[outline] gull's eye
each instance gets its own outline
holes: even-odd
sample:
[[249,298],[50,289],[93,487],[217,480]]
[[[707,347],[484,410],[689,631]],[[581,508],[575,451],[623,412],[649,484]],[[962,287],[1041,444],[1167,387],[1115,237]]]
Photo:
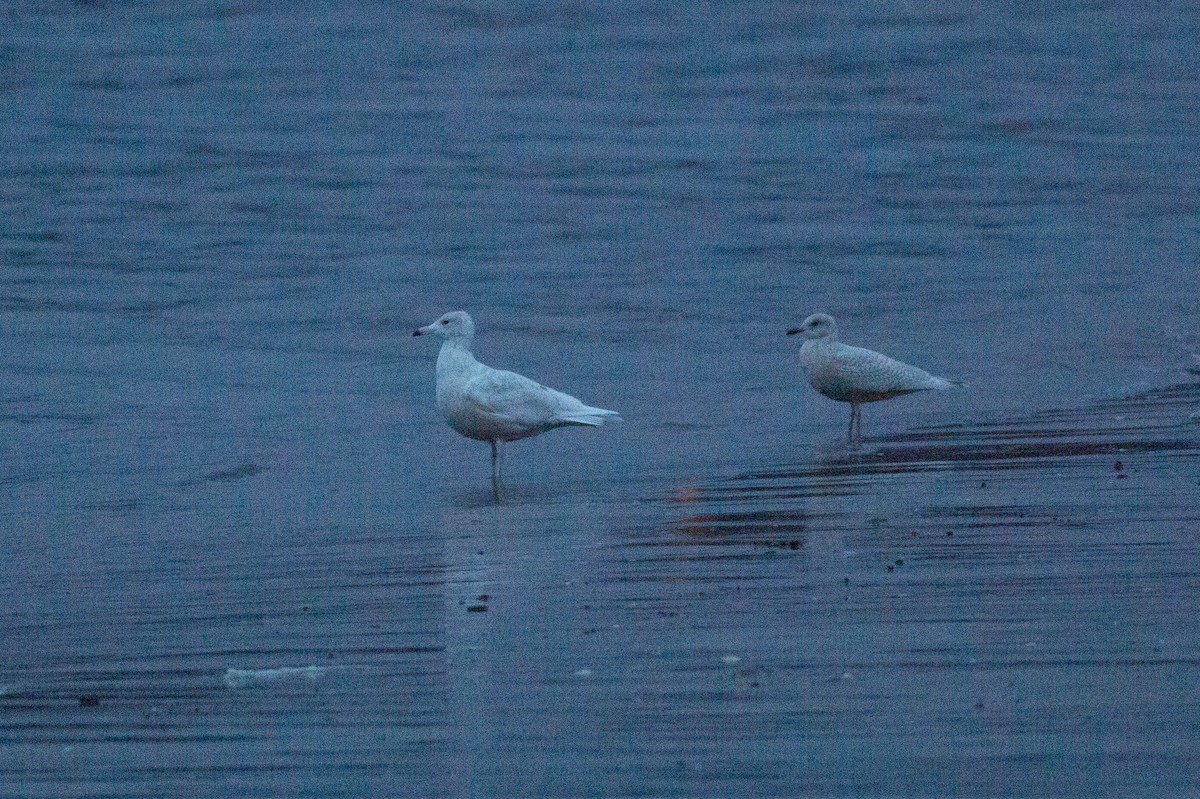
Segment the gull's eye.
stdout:
[[448,320],[443,319],[441,322],[441,324],[446,325],[448,325]]

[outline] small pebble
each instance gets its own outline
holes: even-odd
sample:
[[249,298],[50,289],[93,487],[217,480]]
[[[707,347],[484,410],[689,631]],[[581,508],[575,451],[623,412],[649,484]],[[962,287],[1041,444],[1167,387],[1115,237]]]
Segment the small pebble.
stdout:
[[97,707],[100,703],[99,697],[95,695],[83,695],[79,697],[79,703],[81,707]]

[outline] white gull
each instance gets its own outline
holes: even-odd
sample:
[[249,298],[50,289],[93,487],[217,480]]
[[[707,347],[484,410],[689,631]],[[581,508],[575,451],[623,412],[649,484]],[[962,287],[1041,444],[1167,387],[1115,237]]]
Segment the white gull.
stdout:
[[806,339],[800,351],[800,361],[811,386],[826,397],[851,404],[849,435],[851,445],[861,439],[861,424],[860,405],[926,390],[945,390],[962,384],[935,376],[917,367],[895,360],[875,351],[843,344],[837,340],[837,325],[829,314],[817,313],[808,317],[799,328],[788,330],[788,335],[801,334]]
[[491,368],[477,361],[471,351],[475,330],[471,317],[465,311],[454,311],[445,314],[431,324],[414,331],[414,336],[435,334],[443,339],[436,366],[436,405],[451,428],[465,437],[491,443],[493,494],[498,501],[500,497],[500,443],[527,438],[558,427],[569,426],[600,426],[608,420],[620,420],[618,412],[586,405],[574,397],[547,387],[516,373]]

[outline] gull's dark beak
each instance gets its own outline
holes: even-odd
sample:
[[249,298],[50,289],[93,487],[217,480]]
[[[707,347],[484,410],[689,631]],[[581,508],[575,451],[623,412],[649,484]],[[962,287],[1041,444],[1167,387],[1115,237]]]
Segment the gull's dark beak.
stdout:
[[802,332],[800,328],[794,328],[787,331],[787,335],[793,335],[798,334]]

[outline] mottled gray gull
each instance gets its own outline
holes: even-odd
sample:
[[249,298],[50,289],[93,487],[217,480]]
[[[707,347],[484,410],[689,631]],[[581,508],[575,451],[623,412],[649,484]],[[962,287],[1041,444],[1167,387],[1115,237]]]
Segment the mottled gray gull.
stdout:
[[434,334],[443,338],[436,366],[436,406],[452,429],[466,437],[491,443],[493,493],[495,500],[500,500],[500,443],[524,439],[561,426],[600,426],[608,420],[620,420],[618,412],[586,405],[576,398],[549,388],[519,374],[492,368],[477,361],[471,351],[475,330],[471,317],[464,311],[454,311],[445,314],[431,324],[414,331],[414,336]]
[[787,335],[802,334],[806,340],[800,350],[800,361],[811,386],[827,398],[852,404],[848,439],[852,445],[861,439],[861,424],[860,405],[926,390],[945,390],[962,384],[932,375],[917,367],[895,360],[875,351],[843,344],[837,340],[837,325],[829,314],[817,313],[808,317],[799,328],[788,330]]

